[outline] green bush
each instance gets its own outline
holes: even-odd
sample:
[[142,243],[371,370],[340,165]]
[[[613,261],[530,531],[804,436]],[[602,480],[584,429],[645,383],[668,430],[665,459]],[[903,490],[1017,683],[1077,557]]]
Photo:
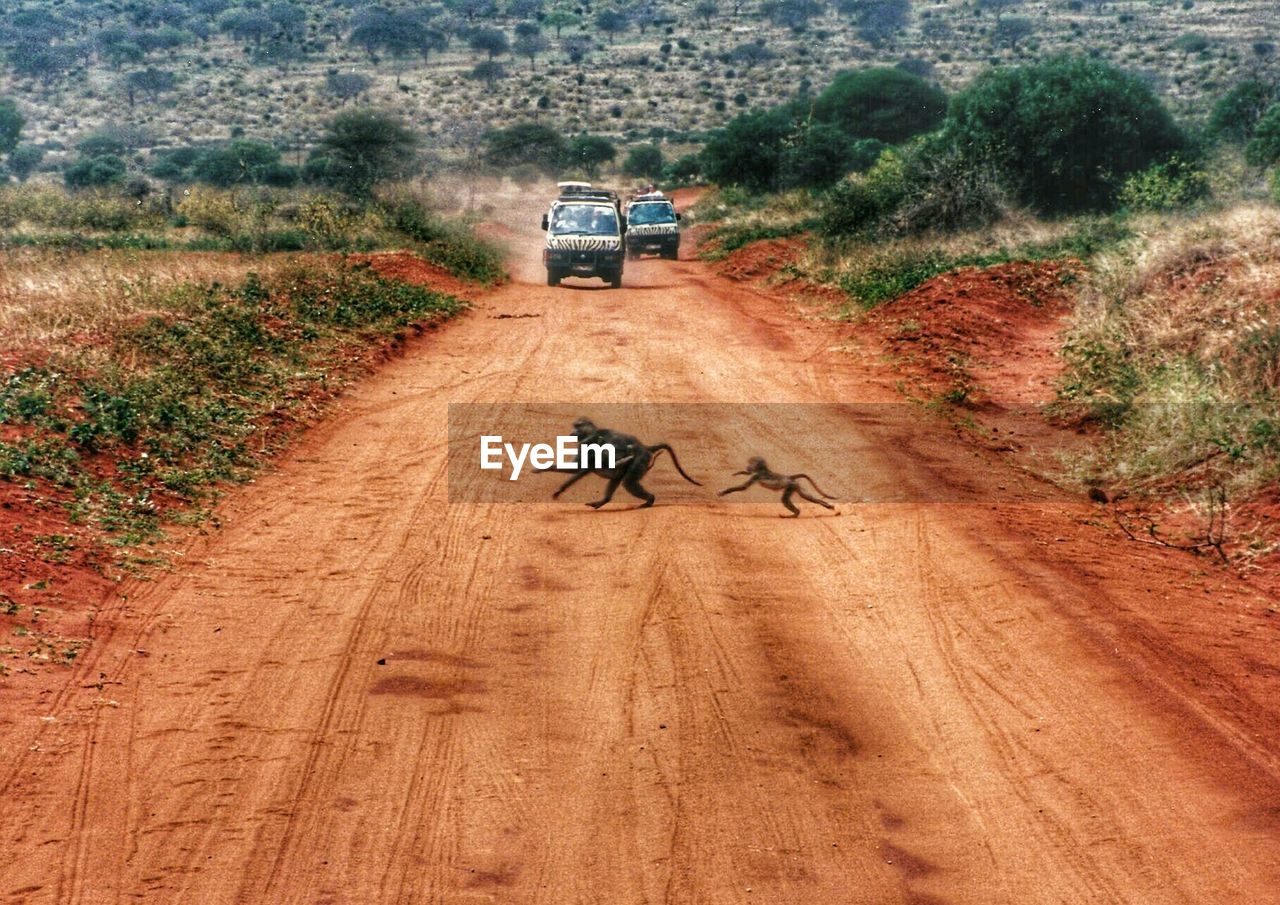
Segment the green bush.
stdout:
[[[266,143],[247,140],[237,140],[224,147],[206,149],[198,154],[190,166],[190,173],[194,179],[214,186],[225,188],[240,184],[263,184],[285,186],[294,184],[298,178],[297,169],[282,164],[280,152]],[[169,161],[176,166],[178,159],[170,155]]]
[[1209,181],[1204,169],[1176,155],[1165,162],[1154,164],[1146,169],[1129,177],[1125,182],[1119,194],[1119,203],[1123,208],[1134,211],[1166,211],[1185,207],[1208,196],[1209,192]]
[[1087,58],[1059,57],[1044,63],[1008,69],[994,69],[979,76],[969,88],[954,98],[944,127],[950,139],[976,162],[993,162],[1019,199],[1045,213],[1111,208],[1126,177],[1189,147],[1188,138],[1173,120],[1166,108],[1142,80],[1100,61]]
[[664,165],[664,159],[660,148],[653,144],[646,144],[631,148],[623,163],[622,170],[625,175],[641,178],[656,179],[661,175]]
[[1207,134],[1218,139],[1243,143],[1252,138],[1258,122],[1277,97],[1276,85],[1254,79],[1250,79],[1235,85],[1215,103],[1206,126]]
[[676,185],[687,185],[695,183],[701,178],[702,170],[702,160],[699,154],[686,154],[667,164],[663,171],[663,181]]
[[947,97],[941,89],[908,72],[893,68],[874,68],[865,70],[841,72],[815,100],[812,111],[815,117],[840,129],[851,138],[873,138],[889,143],[899,143],[916,135],[932,131],[940,125],[947,110]]
[[851,148],[847,136],[837,127],[821,122],[814,122],[795,135],[780,154],[778,182],[781,188],[818,188],[832,185],[851,169]]
[[754,191],[765,191],[777,188],[781,160],[785,144],[795,129],[792,112],[784,108],[740,114],[712,136],[702,150],[703,172],[710,181],[724,185],[740,185]]
[[1248,163],[1259,168],[1269,166],[1280,160],[1280,102],[1271,106],[1258,121],[1252,138],[1245,147],[1245,156]]
[[485,148],[483,155],[485,163],[503,170],[525,165],[534,167],[550,176],[557,172],[567,154],[568,144],[560,132],[549,126],[537,123],[521,123],[506,128],[491,130],[484,137]]
[[876,164],[864,173],[851,175],[832,188],[820,211],[820,231],[828,237],[872,235],[885,229],[887,223],[907,195],[906,168],[903,158],[893,150],[883,152]]
[[67,186],[73,188],[82,188],[101,187],[124,182],[127,168],[124,161],[116,155],[105,155],[97,157],[81,159],[67,168],[64,174],[64,179]]

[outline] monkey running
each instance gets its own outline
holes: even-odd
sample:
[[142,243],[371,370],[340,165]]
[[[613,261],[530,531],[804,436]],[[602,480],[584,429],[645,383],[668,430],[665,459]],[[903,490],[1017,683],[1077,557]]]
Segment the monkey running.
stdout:
[[598,426],[584,416],[573,422],[573,430],[580,446],[589,444],[612,447],[614,451],[614,467],[579,467],[552,495],[556,499],[566,490],[586,475],[594,473],[607,479],[608,483],[603,498],[586,504],[597,509],[609,503],[620,485],[633,496],[643,501],[639,509],[654,506],[655,497],[641,485],[640,481],[652,467],[658,455],[665,451],[669,454],[676,469],[685,480],[697,486],[703,486],[684,472],[679,463],[674,450],[666,442],[648,446],[632,436]]
[[822,491],[808,475],[803,473],[783,475],[769,469],[764,459],[757,456],[750,459],[746,469],[733,474],[738,475],[748,475],[749,479],[740,485],[721,490],[717,495],[722,497],[728,494],[744,490],[757,483],[768,489],[782,492],[781,502],[791,513],[791,517],[798,517],[801,511],[792,501],[793,495],[797,494],[804,499],[822,506],[830,510],[835,510],[834,506],[822,499],[809,494],[799,482],[806,479],[820,496],[830,500],[837,498]]

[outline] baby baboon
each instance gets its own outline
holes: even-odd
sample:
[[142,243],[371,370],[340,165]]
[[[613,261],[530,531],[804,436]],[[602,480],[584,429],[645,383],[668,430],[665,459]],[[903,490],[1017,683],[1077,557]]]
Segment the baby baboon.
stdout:
[[599,500],[586,504],[598,509],[610,501],[620,484],[633,496],[644,501],[639,508],[646,508],[654,505],[655,499],[639,482],[653,465],[657,455],[664,451],[669,453],[676,469],[684,479],[697,486],[703,486],[683,471],[673,450],[666,442],[647,447],[632,436],[596,426],[592,421],[584,417],[576,420],[573,426],[580,450],[585,445],[608,446],[613,448],[615,456],[613,468],[580,467],[552,496],[556,499],[567,489],[587,474],[593,473],[608,479],[608,484],[604,496]]
[[764,459],[757,456],[750,459],[746,470],[735,472],[736,475],[750,475],[749,479],[741,485],[728,488],[719,492],[718,497],[744,490],[757,483],[768,489],[782,491],[781,503],[793,514],[789,517],[799,517],[800,511],[792,501],[792,496],[797,493],[805,500],[818,504],[828,509],[834,510],[834,506],[824,500],[809,494],[800,484],[800,480],[807,480],[818,494],[828,499],[836,499],[831,495],[827,494],[818,487],[811,477],[803,473],[788,475],[781,475],[769,469]]

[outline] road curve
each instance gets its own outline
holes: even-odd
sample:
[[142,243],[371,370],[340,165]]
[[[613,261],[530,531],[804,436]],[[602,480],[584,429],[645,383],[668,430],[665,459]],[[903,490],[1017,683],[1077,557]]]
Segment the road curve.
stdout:
[[[448,402],[895,402],[824,323],[804,323],[692,261],[629,264],[623,291],[543,287],[535,256],[521,254],[516,281],[373,377],[276,469],[229,505],[223,528],[161,582],[131,582],[99,617],[106,628],[66,688],[37,713],[10,714],[1,744],[0,901],[8,903],[272,903],[602,903],[828,903],[990,905],[1280,902],[1280,781],[1275,738],[1259,738],[1187,684],[1144,674],[1082,614],[1099,587],[1060,569],[985,502],[928,502],[1013,481],[924,416],[907,428],[825,408],[836,496],[856,500],[871,486],[916,488],[915,501],[843,505],[838,515],[785,520],[766,494],[727,506],[710,496],[737,463],[735,440],[715,424],[690,422],[676,444],[685,468],[712,480],[702,491],[655,467],[656,508],[594,512],[582,506],[599,483],[560,503],[450,503],[446,464]],[[758,424],[782,443],[789,425]],[[536,254],[536,232],[516,242]]]

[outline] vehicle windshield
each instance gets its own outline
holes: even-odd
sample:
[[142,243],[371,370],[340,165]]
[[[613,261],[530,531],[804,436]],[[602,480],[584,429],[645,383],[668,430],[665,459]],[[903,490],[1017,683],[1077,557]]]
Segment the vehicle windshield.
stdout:
[[602,205],[564,205],[557,208],[554,212],[550,226],[551,235],[563,235],[567,234],[601,236],[617,236],[619,232],[616,212],[610,207]]
[[628,223],[636,225],[670,223],[675,221],[674,211],[671,205],[666,203],[633,204],[628,213]]

